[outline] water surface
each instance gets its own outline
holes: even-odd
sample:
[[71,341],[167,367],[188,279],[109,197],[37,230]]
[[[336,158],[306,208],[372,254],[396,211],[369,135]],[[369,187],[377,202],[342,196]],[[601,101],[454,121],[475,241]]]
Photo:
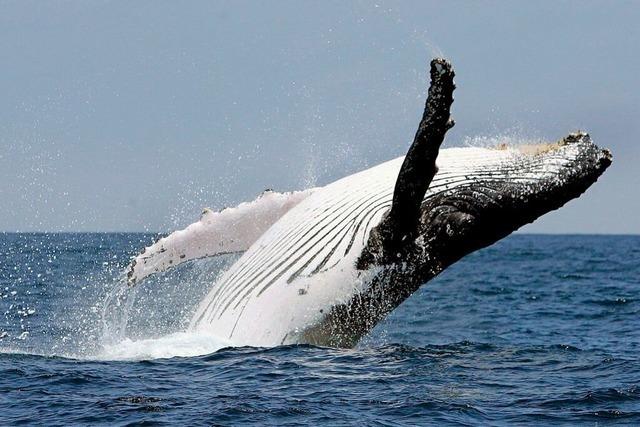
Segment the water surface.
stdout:
[[640,236],[560,236],[516,235],[469,256],[420,289],[354,349],[342,350],[307,346],[288,346],[273,348],[229,348],[223,339],[183,332],[195,307],[223,268],[235,260],[232,256],[196,262],[145,283],[135,292],[122,288],[121,273],[129,258],[153,238],[144,234],[0,234],[0,424],[31,423],[62,425],[73,423],[105,424],[298,425],[474,425],[640,425]]

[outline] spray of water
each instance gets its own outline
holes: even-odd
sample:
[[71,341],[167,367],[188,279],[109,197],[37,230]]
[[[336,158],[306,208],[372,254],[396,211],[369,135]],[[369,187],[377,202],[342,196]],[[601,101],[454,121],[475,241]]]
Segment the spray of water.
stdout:
[[120,276],[105,298],[101,318],[102,330],[100,346],[94,357],[98,359],[116,360],[145,359],[172,357],[185,357],[212,353],[232,344],[226,340],[207,332],[188,330],[188,323],[198,303],[223,271],[234,262],[238,255],[226,255],[208,260],[196,260],[167,273],[149,279],[137,287],[130,287],[123,276]]
[[0,352],[96,360],[115,359],[135,360],[161,357],[190,356],[212,353],[230,343],[213,335],[187,331],[190,318],[197,305],[222,272],[237,259],[237,254],[193,262],[152,278],[136,287],[128,287],[122,271],[132,253],[149,237],[140,235],[129,237],[117,234],[18,234],[0,239],[0,251],[5,258],[0,277]]

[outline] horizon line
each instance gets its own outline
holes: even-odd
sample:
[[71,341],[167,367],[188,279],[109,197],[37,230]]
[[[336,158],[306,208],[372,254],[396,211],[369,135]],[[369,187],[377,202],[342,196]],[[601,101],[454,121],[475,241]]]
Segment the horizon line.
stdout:
[[[150,231],[113,231],[109,230],[95,231],[85,231],[77,230],[63,231],[59,230],[47,231],[38,230],[26,231],[18,231],[0,230],[0,235],[5,234],[138,234],[161,235],[169,235],[178,229],[170,232]],[[523,232],[515,231],[509,235],[528,235],[551,236],[640,236],[640,233],[635,233],[631,232],[627,233],[623,232],[614,232],[610,233],[604,232]]]

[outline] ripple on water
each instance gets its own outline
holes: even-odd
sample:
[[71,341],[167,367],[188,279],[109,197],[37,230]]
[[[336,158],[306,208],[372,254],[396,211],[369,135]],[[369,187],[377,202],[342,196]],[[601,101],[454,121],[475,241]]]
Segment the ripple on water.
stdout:
[[102,303],[132,254],[153,239],[149,235],[85,235],[12,236],[0,241],[0,253],[5,254],[0,273],[0,424],[94,424],[283,425],[568,425],[592,424],[640,425],[640,330],[635,325],[638,312],[640,265],[636,262],[640,238],[596,236],[514,236],[462,260],[412,296],[355,349],[336,349],[308,346],[286,346],[271,348],[232,347],[216,336],[183,332],[193,308],[224,263],[195,263],[140,287],[127,315],[112,335],[102,335]]

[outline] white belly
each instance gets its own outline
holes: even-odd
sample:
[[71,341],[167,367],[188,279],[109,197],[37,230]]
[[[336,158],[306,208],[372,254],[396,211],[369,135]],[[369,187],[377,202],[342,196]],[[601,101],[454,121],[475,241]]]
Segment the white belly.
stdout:
[[[370,275],[356,270],[355,263],[362,251],[372,228],[376,226],[391,205],[396,178],[403,160],[401,157],[337,181],[320,189],[287,213],[253,244],[239,260],[223,275],[200,305],[191,322],[191,328],[208,330],[238,345],[271,346],[294,341],[296,332],[316,323],[336,304],[346,302],[355,294],[367,288]],[[438,160],[439,169],[424,199],[474,180],[474,174],[505,176],[504,168],[497,167],[508,160],[513,160],[514,152],[510,150],[492,150],[477,148],[454,148],[441,150]]]

